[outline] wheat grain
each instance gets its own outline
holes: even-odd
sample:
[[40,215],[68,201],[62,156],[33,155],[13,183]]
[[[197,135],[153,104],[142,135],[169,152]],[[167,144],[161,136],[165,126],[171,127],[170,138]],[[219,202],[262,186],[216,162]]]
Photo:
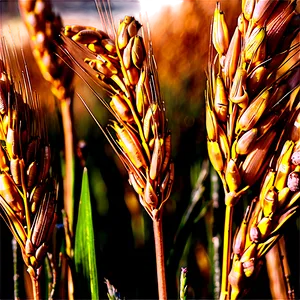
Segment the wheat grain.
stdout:
[[18,60],[16,52],[7,46],[6,41],[2,40],[0,46],[1,52],[0,63],[1,67],[0,72],[1,105],[2,109],[0,118],[1,144],[0,204],[2,217],[10,229],[20,246],[24,262],[35,286],[34,291],[35,298],[39,299],[38,281],[44,258],[48,250],[48,245],[56,220],[56,200],[57,196],[56,181],[51,174],[51,152],[47,137],[47,133],[44,116],[42,119],[42,109],[37,95],[33,93],[27,68]]
[[119,293],[116,288],[112,285],[108,279],[105,279],[105,283],[107,287],[107,292],[108,290],[107,295],[109,300],[121,300]]
[[186,267],[182,267],[181,269],[180,278],[180,282],[179,286],[180,286],[179,290],[179,294],[180,300],[186,300],[187,296],[187,289],[188,287],[186,283],[187,283],[187,272],[188,272]]

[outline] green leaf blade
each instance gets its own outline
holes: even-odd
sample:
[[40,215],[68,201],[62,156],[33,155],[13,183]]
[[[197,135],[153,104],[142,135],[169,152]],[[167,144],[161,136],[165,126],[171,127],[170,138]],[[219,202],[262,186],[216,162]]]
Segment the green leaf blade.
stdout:
[[82,180],[82,185],[79,205],[77,227],[76,225],[75,241],[74,256],[76,271],[78,275],[81,274],[83,282],[82,281],[84,287],[89,287],[91,299],[99,299],[97,267],[94,238],[93,222],[92,217],[92,211],[90,199],[90,193],[88,175],[87,170],[88,169],[84,168]]

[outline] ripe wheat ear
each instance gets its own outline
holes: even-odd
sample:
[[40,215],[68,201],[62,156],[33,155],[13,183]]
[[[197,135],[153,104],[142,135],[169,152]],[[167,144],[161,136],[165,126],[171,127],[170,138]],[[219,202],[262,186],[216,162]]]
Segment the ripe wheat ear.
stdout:
[[259,180],[267,168],[281,134],[281,128],[290,117],[290,112],[297,104],[297,98],[290,97],[291,93],[299,88],[299,78],[298,74],[299,64],[298,59],[300,46],[297,42],[291,45],[299,30],[295,23],[297,16],[295,9],[297,1],[260,1],[244,0],[242,4],[242,11],[238,19],[238,23],[233,35],[230,39],[224,15],[218,3],[214,13],[211,36],[212,44],[208,70],[208,79],[206,95],[206,124],[208,140],[208,151],[211,163],[219,174],[224,187],[226,210],[225,215],[221,299],[230,299],[229,293],[228,276],[230,268],[230,256],[232,240],[232,219],[234,207],[241,196]]
[[42,111],[40,100],[36,94],[32,91],[30,77],[24,56],[22,61],[18,59],[16,49],[8,47],[6,41],[2,38],[0,44],[0,133],[2,142],[0,148],[0,201],[1,215],[20,246],[24,262],[32,281],[34,299],[40,299],[40,287],[39,280],[44,259],[49,247],[49,241],[56,223],[57,183],[51,167],[52,160],[50,146],[48,142],[44,111]]

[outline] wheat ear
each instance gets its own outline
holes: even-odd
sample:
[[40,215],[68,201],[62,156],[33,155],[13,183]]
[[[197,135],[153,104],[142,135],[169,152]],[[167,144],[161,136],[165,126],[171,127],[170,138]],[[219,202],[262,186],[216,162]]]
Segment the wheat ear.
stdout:
[[171,160],[171,135],[167,128],[167,123],[164,104],[160,94],[156,62],[155,62],[149,30],[142,30],[142,36],[138,33],[142,25],[133,17],[127,16],[121,21],[117,30],[115,30],[110,10],[106,11],[100,8],[101,15],[106,25],[106,31],[98,30],[93,27],[87,27],[76,25],[66,26],[64,33],[66,37],[64,41],[67,49],[74,47],[74,42],[81,46],[86,56],[83,67],[86,72],[93,76],[95,82],[102,85],[111,99],[109,104],[101,98],[102,102],[115,118],[105,130],[100,126],[115,150],[128,172],[130,183],[138,195],[141,203],[153,221],[157,262],[157,269],[159,293],[159,299],[167,299],[166,288],[162,230],[161,225],[163,207],[170,195],[174,177],[174,166]]
[[0,148],[0,201],[1,215],[13,234],[21,249],[24,262],[33,284],[34,299],[40,299],[39,277],[41,273],[44,258],[47,253],[49,245],[49,240],[56,222],[57,183],[50,171],[51,167],[51,150],[47,138],[47,132],[41,106],[37,95],[33,93],[25,60],[19,61],[15,50],[8,47],[3,38],[0,44],[0,133],[2,142]]
[[230,246],[232,242],[232,219],[234,206],[240,198],[261,176],[266,169],[276,142],[281,134],[280,127],[290,115],[286,113],[287,108],[294,105],[288,96],[299,84],[297,77],[298,60],[289,63],[286,59],[289,53],[291,58],[299,56],[299,43],[291,46],[292,41],[300,29],[293,26],[293,21],[296,16],[295,7],[297,1],[260,1],[244,0],[242,4],[242,12],[238,19],[238,24],[230,40],[224,15],[218,3],[214,13],[212,28],[212,44],[211,55],[208,68],[208,83],[206,95],[206,123],[208,139],[208,151],[211,163],[219,174],[224,187],[226,210],[225,214],[222,275],[221,299],[228,299],[229,295],[228,276],[230,265]]

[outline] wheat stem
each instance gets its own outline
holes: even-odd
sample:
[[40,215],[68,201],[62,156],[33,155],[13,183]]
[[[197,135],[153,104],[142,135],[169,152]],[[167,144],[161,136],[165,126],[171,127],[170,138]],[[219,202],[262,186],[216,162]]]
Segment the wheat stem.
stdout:
[[292,285],[290,280],[291,278],[291,274],[289,265],[287,257],[286,246],[284,237],[281,237],[278,242],[278,244],[282,261],[282,267],[285,279],[285,283],[287,292],[287,295],[288,299],[295,299],[295,295],[293,286]]
[[163,239],[162,226],[162,219],[160,218],[157,220],[153,219],[154,238],[155,242],[155,250],[156,258],[157,270],[158,292],[159,296],[159,300],[166,300],[167,298],[166,283],[165,273],[164,256]]
[[270,284],[269,282],[272,298],[275,299],[289,299],[288,297],[287,290],[285,285],[285,281],[283,267],[282,256],[281,256],[279,243],[278,242],[267,252],[266,257],[266,265]]
[[[74,177],[73,170],[74,159],[73,130],[71,112],[71,98],[61,99],[60,103],[62,118],[62,122],[64,135],[65,161],[65,167],[64,192],[64,208],[68,217],[69,226],[70,232],[72,235],[73,221],[73,181]],[[70,249],[66,249],[69,251],[68,255],[70,255]]]
[[230,268],[231,247],[232,239],[232,232],[231,228],[232,228],[233,207],[228,205],[227,204],[225,213],[224,230],[223,250],[222,271],[222,276],[221,291],[220,300],[230,299],[229,298],[229,291],[228,276]]
[[30,274],[30,278],[31,278],[33,294],[34,300],[39,300],[40,298],[40,285],[39,281],[34,275]]
[[[59,101],[61,110],[64,140],[65,167],[65,171],[63,183],[64,191],[64,208],[68,221],[67,223],[69,228],[65,228],[66,242],[66,253],[71,259],[73,255],[72,243],[71,242],[73,234],[73,222],[74,200],[73,194],[74,180],[74,145],[73,128],[72,121],[71,102],[71,98],[64,98]],[[68,299],[70,300],[74,299],[74,287],[73,282],[71,268],[67,265],[68,287]]]

